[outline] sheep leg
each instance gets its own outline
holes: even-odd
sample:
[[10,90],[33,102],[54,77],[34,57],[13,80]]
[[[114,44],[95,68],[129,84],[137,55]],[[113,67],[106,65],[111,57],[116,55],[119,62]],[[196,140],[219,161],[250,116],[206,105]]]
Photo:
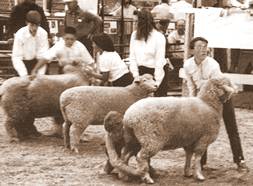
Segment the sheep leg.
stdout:
[[40,132],[38,132],[34,124],[34,120],[36,120],[32,117],[26,117],[26,120],[21,123],[20,123],[19,127],[23,129],[25,131],[23,132],[25,137],[27,136],[32,137],[38,137],[42,135]]
[[63,132],[64,144],[65,148],[70,149],[70,134],[69,136],[70,132],[70,128],[71,124],[69,121],[65,121],[63,124]]
[[205,178],[202,173],[201,164],[201,158],[203,153],[195,153],[195,175],[196,179],[200,181],[204,181],[205,179]]
[[56,138],[62,138],[63,136],[63,130],[62,125],[64,121],[62,116],[55,116],[54,118],[53,116],[54,123],[55,131],[53,131],[53,133],[48,136],[58,137]]
[[72,126],[71,124],[69,133],[70,137],[70,149],[75,152],[78,153],[79,153],[78,147],[80,139],[80,137],[82,133],[84,130],[81,126],[81,125],[76,124],[72,123]]
[[14,122],[15,124],[16,120],[9,117],[7,117],[5,122],[4,123],[5,128],[7,133],[9,137],[9,141],[12,142],[19,142],[20,140],[18,136],[18,132],[17,131]]
[[137,161],[137,171],[140,172],[142,180],[146,182],[146,183],[153,184],[154,182],[150,175],[149,170],[149,162],[150,158],[149,155],[150,153],[144,148],[142,148],[137,155],[136,159]]
[[184,169],[184,176],[186,177],[190,177],[192,176],[191,167],[191,161],[193,153],[192,151],[185,149],[186,157]]

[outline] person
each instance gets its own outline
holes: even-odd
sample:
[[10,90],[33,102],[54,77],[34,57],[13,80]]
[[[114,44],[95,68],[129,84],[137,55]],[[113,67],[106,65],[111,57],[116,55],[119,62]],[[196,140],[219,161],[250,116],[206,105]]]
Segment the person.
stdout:
[[180,59],[182,60],[184,57],[184,44],[183,46],[185,39],[185,21],[184,19],[180,19],[176,21],[175,30],[171,32],[168,36],[168,40],[169,44],[175,44],[170,46],[170,49],[174,51],[182,51],[180,52],[176,52],[172,54],[173,58]]
[[[220,67],[217,61],[212,58],[207,56],[208,50],[207,46],[209,42],[205,38],[201,37],[197,37],[192,39],[190,43],[190,47],[193,51],[193,56],[185,61],[184,65],[185,75],[186,73],[187,84],[189,91],[189,96],[196,96],[203,82],[209,79],[218,78],[222,76],[222,71],[221,73]],[[223,118],[225,125],[226,130],[228,135],[233,155],[233,160],[237,164],[239,172],[240,171],[248,170],[244,158],[241,143],[237,126],[234,108],[232,102],[232,100],[228,100],[227,102],[223,104]],[[207,156],[207,152],[203,156],[201,161],[202,165],[206,165]]]
[[129,85],[133,82],[134,79],[132,75],[129,71],[127,66],[116,51],[114,47],[113,42],[109,35],[102,33],[103,34],[96,35],[92,38],[96,46],[101,53],[101,54],[98,59],[99,69],[101,74],[96,73],[92,71],[90,71],[90,75],[94,76],[94,77],[99,79],[102,80],[102,84],[109,82],[114,86],[119,86],[123,87]]
[[35,0],[19,0],[19,4],[13,7],[10,16],[9,21],[8,38],[13,38],[15,33],[21,28],[25,26],[26,26],[26,16],[29,11],[32,10],[38,11],[41,17],[41,21],[40,25],[43,29],[47,31],[48,34],[50,34],[49,26],[47,20],[47,19],[42,8],[43,7],[41,7],[35,3]]
[[156,30],[153,18],[151,12],[146,9],[141,9],[143,10],[138,11],[137,18],[137,30],[131,34],[130,45],[130,52],[129,59],[130,65],[130,69],[135,79],[142,75],[146,73],[153,75],[156,82],[157,86],[159,86],[158,90],[155,93],[156,96],[166,96],[168,89],[167,80],[163,77],[165,77],[165,71],[167,74],[167,70],[164,70],[166,62],[165,55],[166,40],[163,34]]
[[65,27],[74,27],[77,31],[77,39],[84,44],[86,48],[87,48],[91,55],[93,55],[92,41],[91,40],[92,35],[94,35],[102,32],[103,23],[100,17],[90,12],[81,10],[78,4],[77,0],[64,0],[68,8],[66,12],[65,19]]
[[193,13],[192,6],[192,4],[191,4],[185,0],[179,0],[178,2],[172,3],[171,8],[171,14],[172,12],[174,16],[174,20],[182,19],[186,19],[186,13]]
[[93,66],[94,61],[90,54],[83,44],[80,42],[76,40],[76,29],[72,27],[65,27],[63,39],[62,39],[55,43],[55,45],[45,52],[40,60],[36,65],[32,71],[32,74],[36,74],[39,68],[44,65],[55,59],[58,61],[59,65],[59,74],[63,74],[63,67],[68,64],[82,63]]
[[[12,61],[14,68],[17,72],[19,76],[24,76],[32,73],[31,72],[31,71],[36,64],[38,60],[42,57],[43,53],[49,48],[48,39],[48,35],[46,31],[41,27],[39,26],[41,22],[41,16],[38,11],[32,10],[27,13],[26,18],[26,22],[27,26],[23,27],[16,32],[14,39],[14,41],[12,53]],[[46,69],[46,67],[44,67],[39,70],[40,75],[41,74],[45,73]]]
[[[136,20],[136,15],[133,13],[138,9],[133,5],[132,4],[132,0],[124,0],[123,3],[123,12],[124,18],[131,18],[135,20]],[[122,7],[121,6],[119,7],[114,11],[110,13],[111,15],[116,16],[121,16],[121,11]]]

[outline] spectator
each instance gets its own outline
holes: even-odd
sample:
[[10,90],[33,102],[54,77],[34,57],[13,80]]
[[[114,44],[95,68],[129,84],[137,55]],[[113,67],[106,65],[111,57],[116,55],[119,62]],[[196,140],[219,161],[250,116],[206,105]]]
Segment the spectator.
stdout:
[[186,17],[186,13],[190,13],[193,12],[192,9],[193,8],[191,4],[184,0],[180,0],[177,2],[172,4],[171,7],[171,12],[172,12],[174,16],[174,20],[183,19],[187,18]]
[[8,34],[9,38],[13,38],[14,37],[13,34],[15,33],[21,28],[25,26],[26,26],[26,14],[31,10],[33,10],[38,11],[41,17],[41,22],[40,26],[45,30],[46,30],[49,35],[50,33],[48,23],[45,15],[43,10],[40,6],[35,3],[35,0],[20,0],[18,5],[14,6],[11,12],[9,22],[9,27]]
[[155,29],[154,22],[152,15],[148,10],[144,9],[138,11],[137,18],[137,30],[132,33],[130,43],[130,58],[129,56],[130,64],[130,70],[135,78],[140,77],[138,76],[143,74],[148,73],[153,75],[157,85],[159,87],[155,94],[157,96],[166,96],[168,87],[167,81],[168,80],[164,78],[166,70],[163,69],[168,67],[165,66],[166,62],[165,55],[165,50],[166,40],[163,34],[159,32]]
[[91,75],[101,80],[102,80],[102,84],[109,82],[114,86],[121,86],[123,87],[131,84],[133,80],[133,76],[132,75],[129,71],[127,65],[122,60],[118,53],[116,52],[114,48],[112,39],[108,35],[103,33],[104,34],[96,35],[92,38],[97,48],[101,51],[101,55],[99,56],[98,61],[99,67],[101,74],[95,73],[91,71],[90,72]]
[[[124,0],[123,5],[123,12],[124,18],[129,18],[136,19],[136,15],[134,15],[134,13],[137,9],[136,7],[132,5],[132,0]],[[121,11],[122,7],[121,6],[113,12],[109,13],[112,14],[114,16],[121,16]]]
[[63,40],[58,41],[55,45],[45,52],[41,59],[34,68],[32,72],[32,74],[36,74],[39,68],[44,65],[55,59],[58,61],[59,65],[59,74],[63,73],[62,69],[65,65],[69,64],[80,63],[84,63],[88,65],[93,65],[94,61],[88,51],[82,43],[76,40],[76,29],[72,27],[66,27],[64,33]]
[[[183,60],[184,56],[184,47],[185,31],[185,20],[183,19],[178,19],[176,23],[176,30],[173,31],[169,34],[168,39],[169,44],[175,44],[170,46],[170,49],[172,52],[172,57],[176,59],[180,59]],[[180,51],[181,52],[176,52],[178,51]],[[175,51],[174,54],[173,51],[174,51]]]
[[[37,60],[41,58],[43,53],[47,50],[49,46],[48,41],[48,35],[46,31],[41,27],[39,26],[41,21],[41,16],[38,11],[37,11],[32,10],[27,13],[26,18],[26,22],[27,26],[23,27],[17,31],[15,35],[14,40],[12,55],[12,61],[14,68],[17,72],[19,76],[24,76],[30,74],[32,69],[36,65],[37,61]],[[39,74],[45,73],[46,68],[44,67],[39,70]]]
[[155,6],[151,11],[151,12],[155,19],[162,20],[169,20],[173,19],[174,16],[173,15],[171,12],[171,9],[169,5],[170,0],[161,0],[161,3],[160,4]]
[[[207,56],[207,51],[208,53],[207,46],[208,42],[205,38],[199,37],[195,37],[190,43],[190,47],[193,51],[194,56],[185,61],[184,66],[185,73],[186,73],[188,89],[189,89],[190,96],[196,96],[203,82],[209,79],[218,78],[222,75],[218,62],[212,58]],[[235,114],[233,105],[232,100],[228,100],[227,102],[223,104],[223,117],[227,133],[229,138],[230,144],[232,150],[234,162],[237,164],[239,171],[247,171],[248,169],[245,163],[238,130],[236,122]],[[206,163],[206,153],[202,158],[201,162],[204,166]]]
[[94,35],[102,32],[102,21],[100,17],[87,11],[86,11],[81,10],[78,4],[77,0],[64,0],[68,8],[68,9],[65,16],[65,26],[68,27],[73,27],[76,29],[77,33],[77,39],[84,44],[90,53],[92,56],[93,54],[92,42],[90,38]]

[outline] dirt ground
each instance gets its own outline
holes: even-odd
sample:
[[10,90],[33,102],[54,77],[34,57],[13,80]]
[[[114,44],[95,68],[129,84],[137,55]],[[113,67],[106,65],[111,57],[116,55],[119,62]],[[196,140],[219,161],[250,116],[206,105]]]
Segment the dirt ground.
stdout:
[[[81,185],[94,186],[116,186],[120,185],[125,186],[146,185],[137,180],[126,182],[117,179],[115,175],[107,175],[103,173],[103,167],[105,159],[103,140],[104,131],[103,126],[89,126],[85,133],[89,137],[89,141],[80,144],[80,154],[78,155],[65,150],[63,146],[63,140],[58,138],[43,136],[35,139],[31,139],[17,144],[8,142],[3,124],[3,113],[0,109],[0,186],[10,185],[35,186],[50,186],[54,185],[65,186],[77,186]],[[249,173],[238,173],[235,165],[232,161],[232,155],[226,132],[225,132],[223,123],[222,125],[218,139],[210,146],[209,150],[208,163],[209,168],[203,172],[207,179],[203,182],[197,182],[192,178],[183,178],[184,152],[182,149],[161,152],[152,158],[151,164],[160,172],[155,180],[155,186],[162,185],[170,186],[181,185],[229,186],[248,185],[253,185],[253,110],[236,109],[237,119],[242,141],[245,157],[247,164],[251,170]],[[36,125],[40,131],[46,133],[52,126],[52,121],[48,118],[44,118],[36,120]]]

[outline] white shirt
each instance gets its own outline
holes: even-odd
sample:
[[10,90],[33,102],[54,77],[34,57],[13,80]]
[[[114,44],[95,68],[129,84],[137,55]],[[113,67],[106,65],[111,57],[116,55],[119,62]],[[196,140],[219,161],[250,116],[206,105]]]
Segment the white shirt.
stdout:
[[183,35],[179,35],[177,30],[175,30],[171,32],[168,37],[168,42],[171,44],[176,44],[178,40],[179,41],[181,41],[179,42],[183,45],[171,45],[170,48],[171,49],[175,51],[181,51],[183,52],[178,52],[172,53],[173,57],[183,59],[184,57],[184,45],[181,43],[185,43],[183,42],[185,41],[184,34]]
[[[128,18],[137,19],[137,17],[138,16],[134,15],[134,11],[138,9],[134,6],[130,4],[128,7],[124,7],[123,10],[123,12],[124,18]],[[112,11],[112,15],[116,16],[120,16],[121,14],[121,5],[118,9],[113,12]]]
[[173,15],[171,12],[170,7],[167,3],[162,3],[160,4],[155,6],[151,11],[152,15],[153,13],[155,17],[157,19],[173,19],[174,16]]
[[195,62],[194,57],[191,57],[184,62],[184,66],[185,74],[187,79],[187,83],[189,91],[190,96],[196,96],[197,92],[201,87],[204,81],[215,78],[218,78],[222,76],[222,71],[221,73],[220,67],[217,61],[210,57],[206,57],[198,66]]
[[139,66],[144,66],[149,68],[153,68],[155,69],[154,76],[157,85],[161,85],[160,84],[164,76],[164,72],[163,68],[166,63],[165,54],[165,50],[166,40],[163,34],[154,29],[153,29],[148,38],[146,42],[144,39],[140,40],[136,40],[136,31],[133,32],[131,36],[130,43],[130,54],[129,58],[130,62],[130,70],[132,73],[134,77],[135,77],[139,76],[138,67]]
[[181,0],[175,3],[172,3],[171,8],[171,13],[173,13],[174,17],[175,20],[184,19],[186,19],[186,13],[193,13],[193,9],[192,5],[184,0]]
[[67,65],[64,63],[68,62],[71,63],[74,61],[80,61],[86,64],[90,64],[94,63],[94,61],[90,54],[84,45],[80,42],[76,40],[71,47],[67,47],[65,44],[65,40],[61,39],[52,47],[47,51],[44,53],[43,58],[49,61],[53,60],[55,57],[59,61],[59,65],[62,66]]
[[24,76],[28,74],[27,70],[23,61],[24,60],[40,59],[45,51],[48,50],[49,46],[48,41],[48,35],[46,31],[41,27],[38,27],[38,29],[35,36],[32,36],[27,25],[26,27],[23,27],[17,31],[14,37],[14,41],[12,55],[12,62],[15,70],[18,72],[19,76]]
[[101,72],[109,72],[109,81],[111,82],[116,80],[123,76],[125,74],[129,72],[128,68],[124,61],[123,62],[121,58],[119,55],[116,51],[112,52],[103,51],[103,53],[99,56],[98,60],[99,66]]

